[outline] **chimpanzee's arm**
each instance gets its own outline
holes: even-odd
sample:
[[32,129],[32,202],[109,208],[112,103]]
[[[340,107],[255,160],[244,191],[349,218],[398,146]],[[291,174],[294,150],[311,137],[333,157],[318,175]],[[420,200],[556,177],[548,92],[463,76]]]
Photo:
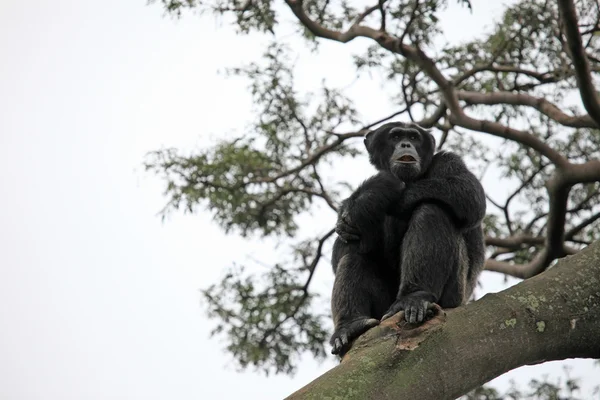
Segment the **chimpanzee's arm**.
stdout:
[[395,209],[404,189],[405,184],[391,173],[386,171],[382,171],[363,182],[351,196],[343,202],[339,211],[336,231],[342,240],[346,242],[361,240],[361,251],[366,252],[372,249],[374,242],[378,240],[381,232],[383,219],[390,210]]
[[396,206],[389,214],[404,217],[411,214],[418,205],[426,203],[436,204],[448,212],[455,222],[457,227],[461,229],[470,229],[479,225],[485,215],[486,205],[485,193],[480,182],[468,169],[460,157],[452,153],[442,152],[435,155],[426,177],[408,184]]

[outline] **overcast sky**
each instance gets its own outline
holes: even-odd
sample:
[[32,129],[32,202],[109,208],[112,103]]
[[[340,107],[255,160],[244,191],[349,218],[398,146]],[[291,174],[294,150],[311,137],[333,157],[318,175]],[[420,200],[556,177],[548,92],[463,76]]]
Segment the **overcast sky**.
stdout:
[[[250,371],[237,373],[229,355],[222,350],[223,342],[208,337],[213,321],[206,320],[197,290],[217,281],[229,264],[254,258],[266,262],[272,259],[273,242],[225,236],[206,213],[195,215],[175,214],[162,223],[157,213],[165,203],[160,180],[143,172],[141,165],[147,151],[173,146],[188,150],[208,145],[213,137],[242,132],[251,117],[251,103],[242,79],[225,79],[218,70],[257,58],[267,41],[263,36],[238,37],[226,26],[219,27],[213,18],[188,15],[178,22],[164,17],[161,8],[138,1],[1,0],[0,9],[0,223],[0,399],[55,400],[86,399],[276,399],[286,396],[336,364],[333,358],[320,365],[306,356],[294,377],[264,375]],[[319,59],[304,51],[298,59],[298,80],[302,87],[317,87],[324,76],[332,86],[348,86],[361,112],[376,119],[389,105],[376,84],[367,77],[356,83],[349,54],[367,43],[359,42],[344,46],[324,42]],[[454,6],[445,21],[450,41],[464,39],[482,29],[491,15],[499,16],[500,2],[474,1],[475,14]],[[556,364],[522,369],[510,375],[522,380],[560,369]],[[320,270],[315,288],[327,292],[333,279],[329,267]],[[572,374],[592,380],[591,362],[576,361]],[[501,277],[486,272],[486,290],[501,290]],[[339,69],[322,74],[315,60]],[[360,167],[356,179],[365,178],[372,170]],[[497,381],[505,385],[509,376]]]

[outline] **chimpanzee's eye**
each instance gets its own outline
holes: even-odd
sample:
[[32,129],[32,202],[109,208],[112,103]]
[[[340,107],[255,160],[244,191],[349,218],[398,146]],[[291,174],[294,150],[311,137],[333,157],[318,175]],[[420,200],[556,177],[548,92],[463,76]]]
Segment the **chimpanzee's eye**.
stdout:
[[397,133],[393,133],[389,136],[392,136],[390,137],[393,142],[396,142],[400,140],[400,135]]
[[416,134],[411,134],[410,136],[410,140],[412,141],[416,141],[418,139]]

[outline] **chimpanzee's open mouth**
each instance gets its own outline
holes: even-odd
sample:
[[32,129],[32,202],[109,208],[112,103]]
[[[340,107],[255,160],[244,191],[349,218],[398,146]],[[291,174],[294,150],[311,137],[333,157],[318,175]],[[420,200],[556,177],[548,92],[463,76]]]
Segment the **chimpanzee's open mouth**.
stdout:
[[397,160],[394,160],[399,163],[410,164],[416,163],[418,161],[412,156],[407,154],[395,159]]

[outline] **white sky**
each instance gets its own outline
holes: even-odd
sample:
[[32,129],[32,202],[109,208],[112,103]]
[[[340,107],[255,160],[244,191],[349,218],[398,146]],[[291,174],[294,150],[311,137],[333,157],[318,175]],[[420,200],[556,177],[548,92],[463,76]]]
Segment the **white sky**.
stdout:
[[[286,396],[336,364],[333,358],[319,365],[306,356],[294,377],[264,375],[250,371],[238,374],[219,340],[207,338],[211,325],[199,303],[199,289],[217,281],[228,264],[252,257],[269,262],[273,242],[225,236],[206,213],[192,216],[176,214],[163,223],[156,214],[164,204],[161,180],[144,173],[141,166],[146,151],[173,146],[188,150],[210,144],[210,138],[230,132],[241,132],[252,114],[244,80],[222,78],[218,70],[257,58],[266,42],[264,36],[238,37],[226,26],[219,28],[211,17],[199,18],[191,14],[178,22],[164,17],[159,6],[146,7],[145,1],[1,1],[0,10],[0,181],[3,189],[0,199],[0,399],[237,399],[276,399]],[[324,43],[318,59],[304,51],[298,62],[298,80],[303,87],[317,87],[325,76],[333,86],[347,86],[355,80],[349,54],[367,43],[358,41],[347,46]],[[454,6],[445,21],[451,40],[463,39],[482,29],[485,19],[500,10],[500,2],[474,1],[476,15]],[[367,75],[349,89],[363,114],[377,119],[390,105]],[[556,363],[518,370],[510,375],[523,381],[548,371],[560,371]],[[588,361],[576,361],[572,376],[583,376],[590,386],[597,373]],[[319,272],[316,288],[328,291],[333,278],[328,266]],[[486,290],[499,290],[502,286],[498,276],[486,274]],[[322,74],[316,63],[338,65],[338,70]],[[358,180],[372,171],[361,167]],[[500,194],[506,189],[485,187]]]

